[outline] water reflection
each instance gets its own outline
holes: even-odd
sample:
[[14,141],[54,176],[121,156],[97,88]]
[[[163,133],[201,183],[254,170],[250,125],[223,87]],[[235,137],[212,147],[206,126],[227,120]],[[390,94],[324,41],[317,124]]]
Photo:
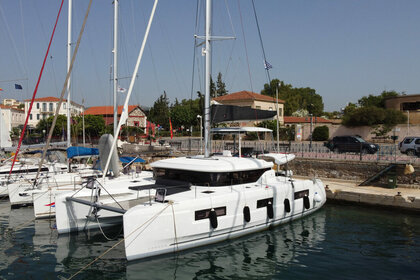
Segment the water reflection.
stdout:
[[261,277],[269,277],[275,275],[282,266],[287,268],[290,264],[304,266],[299,260],[300,256],[307,255],[309,251],[321,250],[320,245],[325,236],[325,212],[321,211],[311,216],[295,222],[277,227],[271,230],[258,233],[239,239],[191,250],[175,255],[170,255],[147,260],[128,263],[126,272],[127,279],[151,278],[156,279],[225,278],[245,279]]

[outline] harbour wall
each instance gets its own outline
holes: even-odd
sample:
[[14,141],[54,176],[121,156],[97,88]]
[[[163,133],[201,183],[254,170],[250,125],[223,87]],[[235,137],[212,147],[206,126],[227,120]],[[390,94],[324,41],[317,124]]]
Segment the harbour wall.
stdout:
[[[292,170],[294,174],[301,176],[310,177],[328,178],[335,179],[340,179],[358,182],[360,183],[379,172],[390,164],[390,162],[369,162],[345,160],[347,161],[330,159],[329,160],[296,158],[288,164],[288,169]],[[411,188],[420,188],[420,164],[413,165],[415,173],[404,175],[405,163],[397,163],[396,173],[397,177],[397,185],[402,187]],[[386,175],[375,184],[382,186],[387,184]]]

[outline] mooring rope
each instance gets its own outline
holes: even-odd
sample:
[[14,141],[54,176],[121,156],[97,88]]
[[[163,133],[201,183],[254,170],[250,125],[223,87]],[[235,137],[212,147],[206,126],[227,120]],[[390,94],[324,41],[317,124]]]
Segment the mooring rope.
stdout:
[[133,234],[138,230],[148,223],[153,221],[161,214],[171,205],[173,204],[173,201],[169,201],[167,205],[160,211],[155,215],[141,225],[137,228],[135,229],[124,238],[115,244],[110,248],[103,253],[88,264],[82,268],[77,272],[68,278],[68,280],[72,279],[77,275],[97,261],[112,250],[119,245]]

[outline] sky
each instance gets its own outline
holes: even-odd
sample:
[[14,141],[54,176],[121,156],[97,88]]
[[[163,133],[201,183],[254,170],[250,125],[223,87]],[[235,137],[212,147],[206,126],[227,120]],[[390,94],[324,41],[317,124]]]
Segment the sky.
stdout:
[[[394,90],[408,94],[420,94],[420,0],[254,0],[266,59],[273,67],[270,71],[270,77],[279,79],[296,87],[310,87],[323,97],[325,111],[341,110],[348,103],[370,94],[378,95],[385,90]],[[196,91],[203,91],[204,73],[204,59],[201,55],[202,46],[194,47],[194,34],[204,35],[204,0],[160,0],[157,9],[130,102],[144,106],[151,106],[165,90],[171,102],[197,96]],[[0,78],[1,98],[26,99],[32,97],[61,1],[57,0],[0,0]],[[248,90],[259,93],[268,81],[263,62],[263,54],[251,0],[213,0],[213,34],[219,36],[234,36],[235,40],[214,41],[212,50],[213,56],[212,71],[214,78],[220,72],[229,92]],[[80,104],[84,101],[85,106],[112,105],[112,89],[111,76],[113,40],[113,0],[94,0],[76,59],[72,77],[72,92],[71,99]],[[128,88],[154,0],[120,0],[119,25],[119,86]],[[65,80],[66,71],[67,17],[67,0],[65,2],[36,97],[53,96],[59,97]],[[89,0],[73,0],[73,22],[72,41],[75,45]],[[121,105],[124,101],[125,93],[118,93],[118,101]],[[15,90],[14,83],[22,84],[24,90]]]

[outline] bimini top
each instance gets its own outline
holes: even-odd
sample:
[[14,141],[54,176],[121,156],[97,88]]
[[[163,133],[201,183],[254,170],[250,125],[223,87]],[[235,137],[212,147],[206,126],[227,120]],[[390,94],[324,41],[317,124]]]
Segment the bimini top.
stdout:
[[222,128],[212,128],[210,132],[214,134],[234,134],[252,132],[272,132],[272,130],[270,129],[259,127],[226,127]]
[[157,161],[151,164],[152,168],[172,169],[189,171],[196,172],[204,172],[208,173],[215,172],[222,172],[245,171],[264,169],[272,168],[273,163],[258,159],[252,158],[229,157],[219,156],[214,156],[209,158],[205,158],[202,156],[195,157],[182,157],[178,158],[168,159]]

